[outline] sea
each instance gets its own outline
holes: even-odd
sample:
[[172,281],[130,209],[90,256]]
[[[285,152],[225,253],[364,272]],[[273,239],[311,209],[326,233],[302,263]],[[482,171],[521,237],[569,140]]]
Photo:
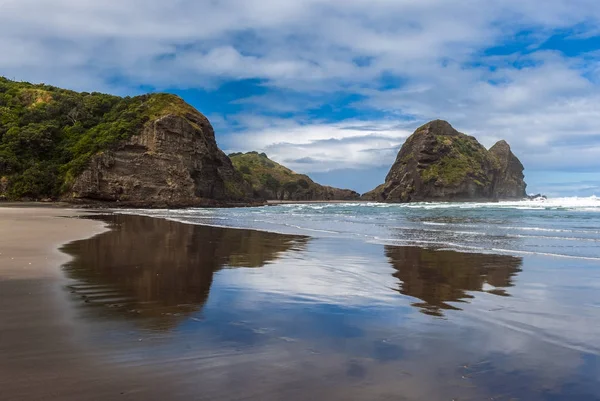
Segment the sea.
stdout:
[[307,203],[231,209],[117,210],[92,217],[105,221],[111,230],[92,238],[71,243],[62,249],[74,258],[64,267],[66,295],[83,330],[78,335],[90,341],[109,365],[142,370],[161,381],[174,399],[266,400],[600,400],[600,197],[585,197],[490,203]]
[[219,227],[252,229],[285,234],[294,234],[354,240],[385,245],[418,246],[433,249],[450,249],[458,251],[521,255],[545,255],[558,258],[577,259],[586,259],[600,262],[600,198],[593,196],[584,198],[562,198],[490,203],[420,203],[400,204],[378,203],[323,203],[289,204],[250,208],[159,210],[126,210],[122,212],[162,218],[185,223]]

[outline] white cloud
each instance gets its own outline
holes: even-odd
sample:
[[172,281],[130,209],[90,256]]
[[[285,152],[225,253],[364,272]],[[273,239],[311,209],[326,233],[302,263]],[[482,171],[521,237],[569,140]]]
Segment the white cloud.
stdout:
[[350,166],[355,168],[391,165],[400,146],[412,132],[397,124],[387,121],[345,121],[341,123],[315,123],[301,124],[285,120],[256,118],[251,122],[247,121],[246,125],[262,127],[254,131],[252,130],[229,136],[224,143],[224,147],[230,151],[245,150],[236,148],[240,143],[244,149],[258,149],[267,153],[269,157],[299,172],[318,172],[338,169]]
[[[133,93],[141,83],[161,89],[177,87],[217,89],[220,82],[241,79],[259,79],[271,93],[292,93],[293,105],[287,107],[285,95],[268,105],[267,98],[249,95],[241,105],[256,103],[265,112],[287,112],[293,115],[287,125],[276,126],[260,115],[264,125],[237,125],[247,130],[235,145],[225,138],[227,147],[269,151],[282,161],[296,159],[299,154],[321,162],[294,166],[300,170],[317,171],[390,162],[389,147],[399,146],[407,132],[428,119],[445,118],[465,132],[476,135],[488,146],[496,139],[507,139],[532,170],[564,164],[563,169],[600,168],[598,148],[599,54],[592,52],[573,57],[537,48],[556,31],[582,38],[595,34],[600,21],[600,6],[596,0],[548,0],[541,6],[537,0],[446,1],[442,0],[352,0],[341,2],[322,0],[300,0],[292,2],[273,0],[172,1],[0,0],[0,74],[13,78],[40,81],[78,89]],[[357,119],[368,119],[364,111],[372,108],[384,115],[371,124],[386,127],[389,119],[410,116],[413,124],[359,141],[362,132],[344,127],[355,122],[325,123],[295,116],[308,106],[325,105],[338,93],[363,95],[363,101],[355,104]],[[529,55],[517,47],[505,54],[485,51],[515,40],[515,34],[526,30]],[[403,83],[396,89],[384,90],[383,75]],[[589,138],[580,146],[563,146],[571,138]],[[332,146],[332,138],[340,142]]]

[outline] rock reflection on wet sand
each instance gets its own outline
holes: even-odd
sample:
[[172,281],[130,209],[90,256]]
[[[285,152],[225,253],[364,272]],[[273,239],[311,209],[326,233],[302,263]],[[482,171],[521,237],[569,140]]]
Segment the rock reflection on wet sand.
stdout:
[[[524,304],[524,292],[517,292],[521,275],[534,266],[517,257],[428,250],[422,248],[385,246],[338,240],[190,225],[142,216],[102,216],[114,229],[90,239],[74,242],[63,249],[74,258],[64,269],[69,279],[67,288],[71,303],[77,306],[78,322],[87,327],[89,342],[112,368],[143,372],[170,391],[171,399],[268,400],[512,400],[600,400],[600,360],[597,353],[563,345],[560,340],[540,341],[548,331],[547,327],[510,324],[501,310]],[[295,297],[303,284],[322,281],[332,294],[341,294],[337,303],[330,297]],[[353,290],[367,292],[372,289],[384,292],[386,302],[352,302]],[[364,278],[363,285],[338,290],[346,274]],[[383,271],[394,285],[382,289],[370,272]],[[286,283],[277,281],[283,272],[294,275]],[[518,310],[538,318],[543,311]],[[280,291],[265,291],[267,279],[271,288],[280,284]],[[598,310],[589,315],[600,323]]]
[[200,309],[207,300],[215,272],[223,268],[246,267],[260,267],[277,259],[278,255],[287,251],[303,249],[308,241],[307,237],[274,234],[260,231],[238,230],[184,224],[176,222],[139,216],[109,215],[100,218],[110,224],[112,230],[92,238],[75,242],[64,247],[62,251],[73,256],[73,260],[64,266],[66,273],[74,282],[68,287],[71,293],[79,297],[91,306],[99,306],[126,315],[131,318],[141,317],[148,318],[155,327],[169,327]]
[[438,316],[443,316],[442,310],[461,310],[448,302],[462,302],[475,296],[470,292],[486,292],[497,295],[504,296],[509,295],[506,289],[513,286],[513,278],[521,271],[522,259],[517,257],[502,255],[492,255],[441,250],[436,251],[417,247],[403,247],[385,246],[385,253],[393,267],[398,271],[393,275],[399,279],[399,292],[417,298],[422,301],[412,304],[427,314]]

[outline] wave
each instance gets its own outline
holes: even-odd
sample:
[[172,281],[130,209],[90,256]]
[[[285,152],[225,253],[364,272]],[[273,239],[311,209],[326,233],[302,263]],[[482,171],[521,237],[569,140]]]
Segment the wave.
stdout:
[[543,199],[523,200],[492,202],[420,202],[400,204],[390,203],[365,202],[333,203],[321,203],[317,204],[303,203],[284,204],[275,206],[284,209],[317,210],[322,210],[344,208],[353,208],[402,209],[501,209],[528,210],[569,210],[591,212],[600,212],[600,197],[594,196],[585,197],[562,197]]
[[369,242],[387,245],[403,246],[412,245],[430,247],[437,249],[452,250],[462,252],[467,252],[493,254],[504,254],[517,255],[521,254],[526,255],[539,256],[592,261],[600,261],[600,257],[582,256],[545,252],[521,250],[516,249],[492,248],[481,247],[444,241],[418,240],[406,240],[391,238],[381,238],[375,237]]

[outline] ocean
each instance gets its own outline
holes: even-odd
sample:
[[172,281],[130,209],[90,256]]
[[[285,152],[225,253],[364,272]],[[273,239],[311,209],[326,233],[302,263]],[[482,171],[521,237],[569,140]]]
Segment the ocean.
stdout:
[[490,203],[427,203],[393,204],[371,203],[292,204],[251,208],[162,210],[127,210],[122,212],[164,218],[180,222],[221,227],[254,229],[279,233],[350,239],[386,245],[411,245],[437,249],[451,249],[459,251],[522,255],[527,254],[545,255],[563,258],[596,260],[600,262],[600,199],[594,196],[585,198],[561,198],[542,200]]
[[94,217],[105,221],[113,230],[66,246],[63,251],[74,257],[65,267],[65,292],[86,337],[108,365],[147,372],[149,376],[159,378],[173,399],[272,400],[600,400],[600,199],[593,197],[493,203],[420,203],[403,205],[367,203],[296,204],[234,209],[120,210]]

